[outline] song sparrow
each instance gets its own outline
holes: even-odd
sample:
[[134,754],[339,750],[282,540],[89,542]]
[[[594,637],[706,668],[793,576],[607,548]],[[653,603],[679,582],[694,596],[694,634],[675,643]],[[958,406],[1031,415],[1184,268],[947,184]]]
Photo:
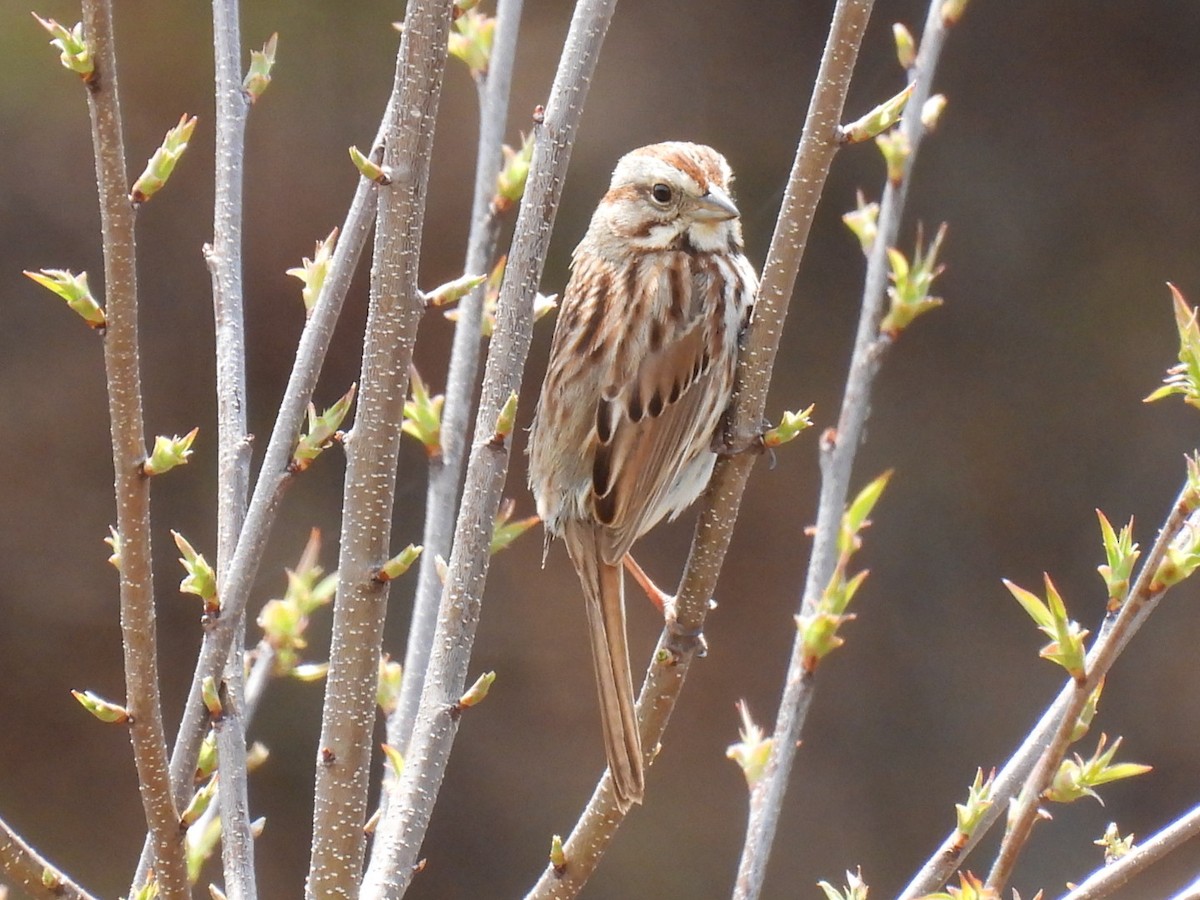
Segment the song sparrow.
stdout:
[[731,170],[722,155],[703,145],[670,141],[637,149],[621,158],[584,238],[575,250],[530,441],[530,485],[549,536],[562,537],[583,586],[608,760],[618,804],[623,811],[643,798],[644,774],[626,636],[622,565],[632,543],[666,516],[674,518],[704,491],[714,466],[713,438],[731,398],[739,335],[747,320],[756,289],[756,273],[744,254],[739,214],[730,195]]

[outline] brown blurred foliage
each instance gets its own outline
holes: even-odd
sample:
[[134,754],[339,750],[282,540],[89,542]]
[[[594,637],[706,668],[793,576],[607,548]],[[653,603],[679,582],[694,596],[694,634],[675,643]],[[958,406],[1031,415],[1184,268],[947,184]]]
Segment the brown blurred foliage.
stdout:
[[[897,468],[861,557],[871,570],[844,648],[824,666],[770,870],[768,897],[816,897],[815,881],[859,864],[880,897],[899,889],[948,828],[976,767],[1001,763],[1059,684],[1056,669],[1036,658],[1040,637],[998,582],[1002,575],[1032,587],[1048,568],[1081,622],[1097,622],[1104,606],[1095,506],[1119,523],[1134,514],[1145,546],[1183,476],[1182,454],[1196,445],[1195,414],[1176,402],[1142,405],[1176,351],[1166,280],[1200,300],[1198,5],[1157,0],[1137,4],[976,0],[949,42],[937,85],[951,104],[919,162],[906,241],[918,220],[951,223],[940,290],[947,304],[906,333],[881,374],[857,481]],[[142,842],[141,812],[126,735],[89,719],[67,693],[71,687],[123,696],[115,581],[102,540],[114,515],[101,352],[96,337],[19,271],[47,266],[89,270],[102,293],[98,219],[84,97],[21,3],[0,1],[0,494],[0,811],[55,861],[104,896],[123,891]],[[578,585],[559,547],[540,571],[540,539],[528,537],[494,563],[474,659],[500,674],[487,702],[465,717],[412,898],[518,897],[544,865],[552,833],[568,830],[603,765]],[[712,143],[734,164],[751,257],[761,263],[803,117],[832,2],[659,1],[618,6],[575,152],[542,289],[560,291],[571,251],[618,155],[633,146],[670,137]],[[816,503],[815,440],[809,435],[755,470],[708,628],[709,658],[697,665],[650,777],[647,804],[628,819],[586,897],[727,897],[739,851],[747,796],[740,772],[724,758],[742,696],[763,723],[774,716]],[[210,286],[199,248],[211,237],[212,61],[205,4],[117,3],[120,76],[132,177],[182,111],[201,116],[195,139],[167,189],[141,212],[139,246],[147,423],[150,434],[202,429],[194,463],[154,485],[161,666],[168,723],[177,721],[199,639],[197,605],[177,594],[172,527],[211,553],[215,470]],[[401,3],[257,2],[242,11],[247,47],[281,33],[276,79],[251,116],[248,139],[246,272],[252,431],[267,436],[303,319],[297,283],[283,274],[342,218],[356,179],[344,148],[370,143],[391,79]],[[1057,809],[1017,873],[1022,894],[1081,876],[1101,861],[1092,841],[1110,818],[1143,836],[1196,801],[1200,705],[1195,700],[1193,588],[1175,593],[1112,674],[1096,729],[1126,735],[1125,753],[1156,771],[1105,791],[1106,803]],[[871,146],[845,150],[835,162],[797,289],[769,406],[774,413],[814,402],[819,426],[834,421],[861,291],[862,255],[839,221],[859,186],[877,197],[883,165]],[[252,810],[268,820],[257,854],[265,898],[299,897],[307,856],[320,686],[274,683],[250,735],[272,747],[271,762],[251,780]],[[473,87],[462,66],[450,64],[438,127],[421,282],[429,288],[461,273],[477,125]],[[277,595],[313,524],[325,532],[324,564],[335,566],[341,460],[329,453],[289,495],[251,606]],[[546,95],[569,16],[568,4],[529,0],[523,21],[509,142]],[[918,31],[925,6],[913,0],[879,0],[847,111],[857,115],[901,86],[889,26],[899,19]],[[349,301],[316,400],[330,403],[358,376],[366,266]],[[395,546],[419,540],[426,473],[421,448],[405,442],[397,501]],[[666,585],[680,570],[690,535],[682,524],[648,537],[639,558]],[[430,314],[416,351],[421,372],[440,389],[452,326]],[[1194,847],[1122,897],[1160,896],[1200,862]],[[393,586],[386,646],[401,656],[413,581]],[[653,611],[630,596],[634,654],[645,658],[659,629]],[[552,330],[544,323],[534,344],[522,417],[527,424]],[[48,0],[36,11],[73,24],[74,4]],[[531,511],[519,457],[507,492]],[[324,654],[328,613],[315,628],[312,657]]]

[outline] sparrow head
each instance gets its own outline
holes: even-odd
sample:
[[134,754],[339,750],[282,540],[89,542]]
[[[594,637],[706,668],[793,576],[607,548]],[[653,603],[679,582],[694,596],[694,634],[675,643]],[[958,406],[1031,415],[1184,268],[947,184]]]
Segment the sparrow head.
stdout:
[[601,229],[620,239],[623,245],[650,250],[677,249],[691,252],[740,251],[742,246],[739,212],[731,196],[732,171],[724,157],[710,147],[686,142],[667,142],[642,147],[624,155],[615,168],[609,188],[593,219],[591,232]]

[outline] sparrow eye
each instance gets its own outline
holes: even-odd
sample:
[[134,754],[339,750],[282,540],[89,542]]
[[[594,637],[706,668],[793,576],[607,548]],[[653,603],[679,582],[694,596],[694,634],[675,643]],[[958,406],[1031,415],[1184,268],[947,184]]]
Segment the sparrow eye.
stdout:
[[673,196],[672,190],[667,184],[659,183],[653,186],[651,193],[652,197],[656,203],[664,205],[670,202]]

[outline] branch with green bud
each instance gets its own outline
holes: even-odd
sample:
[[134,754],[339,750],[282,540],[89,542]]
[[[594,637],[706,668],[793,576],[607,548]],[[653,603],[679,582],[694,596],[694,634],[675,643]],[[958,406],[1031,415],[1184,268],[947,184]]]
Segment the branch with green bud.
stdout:
[[439,458],[442,452],[441,439],[441,419],[445,398],[443,394],[431,395],[426,384],[413,365],[410,369],[410,399],[404,404],[404,419],[402,425],[402,432],[413,437],[423,445],[429,459]]
[[22,273],[61,298],[93,329],[103,332],[107,324],[104,310],[94,298],[88,285],[87,272],[82,272],[77,275],[68,270],[56,269],[42,269],[36,272],[26,270]]
[[1119,736],[1106,750],[1106,736],[1101,733],[1096,749],[1087,761],[1077,754],[1070,760],[1063,760],[1051,784],[1042,795],[1048,802],[1069,803],[1087,797],[1094,798],[1103,803],[1095,789],[1104,784],[1137,776],[1151,771],[1151,766],[1133,763],[1112,763],[1122,741]]
[[917,53],[917,47],[916,42],[910,30],[902,23],[897,22],[893,24],[892,28],[897,60],[902,69],[906,71],[912,69],[916,61]]
[[179,561],[187,573],[180,583],[179,589],[181,593],[189,593],[198,596],[203,600],[205,616],[214,616],[219,613],[220,605],[217,595],[217,583],[215,571],[202,554],[198,553],[182,534],[172,529],[171,533],[177,547],[182,554]]
[[512,390],[497,414],[493,435],[490,440],[491,446],[502,447],[506,445],[507,441],[515,427],[518,404],[518,394]]
[[1092,843],[1104,849],[1104,861],[1106,866],[1127,855],[1135,848],[1134,836],[1132,832],[1126,835],[1121,835],[1116,822],[1110,822],[1107,826],[1103,835]]
[[464,710],[478,705],[487,697],[491,687],[496,679],[496,671],[489,671],[480,675],[471,686],[461,696],[452,708],[452,714],[459,714]]
[[452,31],[448,37],[448,48],[450,55],[465,63],[473,79],[479,81],[486,76],[490,61],[495,32],[495,19],[472,8],[463,10],[454,18]]
[[492,556],[509,547],[518,538],[524,534],[540,521],[539,517],[535,515],[512,520],[516,505],[515,499],[507,498],[501,502],[493,522],[493,528],[489,551]]
[[1168,369],[1163,385],[1145,398],[1144,402],[1153,402],[1173,394],[1180,394],[1189,405],[1200,409],[1200,326],[1197,322],[1197,310],[1188,306],[1179,290],[1173,284],[1167,283],[1172,295],[1176,324],[1180,342],[1178,357],[1180,363]]
[[110,547],[111,552],[107,560],[107,562],[120,572],[122,545],[120,534],[114,526],[109,526],[110,535],[102,540]]
[[935,131],[939,124],[948,102],[944,94],[934,94],[926,99],[921,109],[920,119],[923,127],[929,132]]
[[1086,678],[1084,638],[1090,633],[1068,617],[1064,602],[1048,574],[1044,574],[1044,582],[1047,598],[1045,602],[1031,592],[1006,579],[1002,582],[1042,632],[1052,641],[1040,650],[1039,655],[1063,667],[1075,681],[1081,682]]
[[878,137],[898,123],[916,84],[909,84],[905,88],[858,119],[840,128],[839,137],[843,143],[859,143]]
[[186,150],[197,121],[197,117],[189,117],[186,113],[181,116],[179,123],[167,131],[162,143],[148,161],[145,168],[132,187],[129,195],[131,203],[139,205],[149,200],[164,187],[173,172],[176,165]]
[[251,51],[251,62],[241,88],[251,103],[255,103],[265,91],[271,82],[271,73],[275,63],[278,40],[278,33],[273,33],[260,51]]
[[876,144],[885,162],[888,182],[896,186],[902,181],[907,160],[911,152],[911,148],[908,136],[902,129],[896,128],[890,131],[880,134],[875,138]]
[[[502,256],[488,277],[485,290],[480,328],[482,337],[489,338],[494,334],[499,293],[506,264],[506,257]],[[533,307],[533,315],[535,323],[557,308],[557,294],[547,295],[537,293],[534,298]],[[448,320],[457,322],[459,315],[458,308],[445,311],[444,315]]]
[[284,597],[269,600],[263,607],[256,620],[263,633],[263,638],[274,651],[273,671],[275,675],[296,677],[302,680],[309,680],[313,677],[323,677],[324,667],[313,668],[300,665],[300,653],[307,645],[305,635],[312,613],[333,601],[337,585],[337,572],[326,575],[318,562],[320,546],[320,532],[314,528],[295,569],[286,569],[287,585]]
[[382,584],[400,577],[406,573],[419,558],[424,546],[409,544],[398,554],[392,557],[379,568],[374,576],[375,580]]
[[219,772],[211,777],[199,790],[195,792],[180,818],[181,829],[187,829],[198,820],[208,808],[215,796],[219,785]]
[[339,230],[336,225],[324,241],[316,241],[313,258],[303,257],[301,266],[288,269],[284,273],[300,280],[303,284],[302,296],[307,318],[313,311],[331,267],[333,253],[336,245]]
[[197,783],[211,776],[218,768],[218,758],[215,733],[210,727],[202,743],[197,761],[194,779]]
[[803,643],[803,664],[806,672],[814,671],[822,658],[845,643],[838,633],[840,626],[855,617],[845,613],[853,597],[868,575],[866,569],[847,578],[848,565],[862,544],[860,532],[870,524],[869,517],[893,473],[890,469],[864,487],[847,507],[842,517],[837,537],[838,558],[831,578],[811,614],[800,614],[795,617],[796,626],[800,630]]
[[1151,581],[1150,592],[1155,593],[1167,590],[1191,576],[1200,565],[1200,528],[1189,521],[1170,543]]
[[992,797],[995,775],[994,769],[984,778],[982,769],[978,768],[974,779],[968,790],[968,796],[965,803],[955,804],[957,843],[959,847],[965,846],[987,812],[993,805]]
[[201,689],[201,698],[211,720],[218,721],[224,717],[223,703],[220,696],[220,687],[212,675],[203,677]]
[[890,247],[887,252],[890,266],[889,279],[891,283],[887,290],[890,307],[880,324],[880,331],[893,340],[919,316],[942,305],[942,298],[929,295],[932,284],[945,268],[936,261],[948,227],[943,222],[927,250],[922,245],[922,235],[919,227],[911,265],[901,251]]
[[404,767],[404,758],[400,750],[393,746],[387,743],[382,743],[381,747],[388,762],[387,774],[392,784],[397,783],[402,775]]
[[567,858],[565,852],[561,835],[555,833],[552,837],[551,848],[549,855],[549,862],[556,874],[561,875],[565,873],[567,866]]
[[400,662],[392,660],[388,653],[382,653],[379,662],[377,694],[377,704],[384,715],[388,716],[395,710],[399,703],[403,677],[403,668]]
[[479,275],[465,274],[453,280],[443,284],[428,293],[421,293],[426,308],[435,308],[457,302],[488,280],[488,275]]
[[1123,606],[1128,596],[1133,568],[1140,555],[1138,545],[1133,542],[1133,518],[1117,533],[1103,512],[1097,509],[1096,512],[1099,519],[1106,558],[1106,563],[1099,566],[1097,570],[1105,582],[1108,592],[1107,612],[1112,613],[1117,611]]
[[292,473],[300,473],[306,471],[315,459],[333,444],[342,440],[343,434],[339,429],[349,412],[356,393],[356,384],[352,384],[348,391],[337,401],[320,415],[317,415],[315,405],[310,402],[308,406],[308,430],[300,436],[288,467]]
[[199,430],[196,426],[184,436],[156,436],[154,447],[150,455],[142,464],[142,473],[149,477],[163,474],[174,468],[187,464],[192,453],[191,449]]
[[763,446],[768,449],[776,448],[792,441],[803,431],[812,426],[811,415],[815,405],[811,405],[807,408],[797,412],[785,411],[778,425],[766,431],[762,437]]
[[386,186],[392,183],[390,170],[379,162],[366,156],[355,146],[350,146],[348,151],[353,163],[362,176],[373,182],[382,186]]
[[818,885],[824,893],[827,900],[868,900],[869,887],[862,878],[861,867],[856,872],[846,871],[846,886],[840,890],[827,881],[819,881]]
[[95,70],[92,49],[83,36],[83,26],[81,22],[68,29],[53,19],[44,19],[35,13],[31,13],[35,19],[52,37],[50,44],[60,50],[60,62],[65,68],[78,74],[86,84],[93,84],[95,77]]
[[857,193],[857,206],[855,210],[843,214],[842,221],[856,237],[860,243],[864,256],[869,256],[878,232],[877,225],[880,207],[877,202],[867,203],[863,193],[860,189]]
[[730,745],[726,751],[726,757],[738,764],[744,775],[748,789],[753,790],[763,775],[770,757],[773,741],[752,718],[746,700],[738,700],[737,708],[741,721],[739,729],[740,741]]
[[106,700],[91,691],[82,691],[72,690],[71,694],[89,713],[102,722],[110,724],[133,723],[133,718],[126,707]]
[[522,144],[518,150],[506,145],[501,145],[502,163],[496,179],[496,192],[492,199],[491,208],[493,214],[503,214],[516,205],[523,197],[532,159],[534,142],[531,134],[522,135]]

